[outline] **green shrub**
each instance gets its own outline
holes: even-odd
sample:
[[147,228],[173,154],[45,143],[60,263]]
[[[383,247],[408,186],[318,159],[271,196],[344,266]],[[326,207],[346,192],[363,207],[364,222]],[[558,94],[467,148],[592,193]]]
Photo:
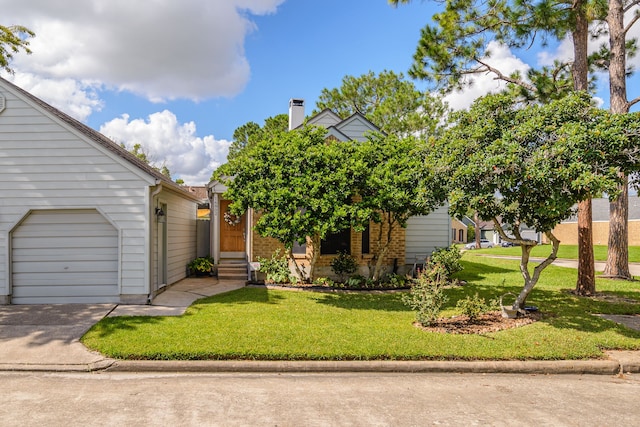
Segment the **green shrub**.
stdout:
[[482,313],[484,313],[491,310],[490,306],[486,303],[484,298],[479,297],[478,292],[472,297],[468,296],[464,299],[457,301],[456,307],[462,311],[462,314],[467,316],[470,322],[474,322]]
[[424,274],[420,275],[411,288],[408,293],[402,296],[403,303],[416,311],[416,321],[425,326],[433,324],[437,319],[443,305],[448,301],[448,297],[444,294],[444,287],[447,283],[447,275],[444,267],[438,264]]
[[338,275],[341,282],[344,281],[344,276],[355,272],[357,268],[357,262],[355,258],[345,252],[339,252],[335,258],[331,262],[331,268],[334,273]]
[[394,273],[390,273],[385,276],[381,282],[382,287],[387,288],[393,289],[404,288],[407,282],[407,277]]
[[280,256],[280,249],[277,249],[272,255],[271,259],[257,257],[257,259],[260,264],[259,271],[265,273],[267,283],[290,283],[291,281],[290,272],[287,259],[285,255]]
[[368,280],[368,279],[363,276],[359,275],[355,275],[350,277],[346,280],[344,284],[346,288],[353,289],[365,288],[367,284]]
[[319,286],[334,287],[335,283],[332,279],[325,277],[317,277],[313,282],[314,285]]
[[188,264],[188,268],[193,272],[198,274],[206,274],[210,273],[214,266],[214,261],[212,257],[209,256],[205,257],[199,257],[193,260]]
[[463,269],[462,265],[460,261],[462,254],[458,248],[454,246],[447,248],[438,248],[432,253],[427,268],[431,268],[437,264],[441,264],[445,269],[448,277],[449,277]]

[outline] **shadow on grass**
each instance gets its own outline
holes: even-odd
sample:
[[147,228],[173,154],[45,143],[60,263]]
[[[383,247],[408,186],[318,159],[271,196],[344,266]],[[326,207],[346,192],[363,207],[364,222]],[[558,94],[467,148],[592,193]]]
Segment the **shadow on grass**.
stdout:
[[117,332],[126,331],[134,331],[138,329],[142,326],[147,326],[151,324],[158,325],[164,322],[169,316],[118,316],[116,317],[108,317],[104,318],[90,328],[85,334],[85,336],[96,333],[99,338],[105,338]]
[[475,282],[486,278],[487,276],[501,274],[503,275],[508,274],[512,274],[514,271],[508,268],[498,267],[466,260],[462,260],[461,262],[464,268],[462,272],[455,276],[453,276],[469,282]]
[[268,292],[266,289],[254,288],[242,288],[235,291],[220,294],[198,300],[191,305],[183,315],[179,316],[128,316],[108,317],[101,320],[88,331],[92,333],[96,333],[100,338],[104,338],[116,332],[137,330],[141,326],[147,326],[151,324],[161,326],[161,324],[167,321],[173,322],[182,317],[197,316],[200,311],[215,304],[237,304],[241,305],[254,303],[269,304],[276,304],[285,298],[280,295]]
[[245,287],[236,290],[198,300],[190,307],[198,310],[198,306],[216,304],[248,304],[253,303],[272,304],[276,304],[285,299],[282,295],[272,292],[265,288],[259,287]]
[[[536,287],[528,297],[526,305],[533,305],[539,308],[543,317],[540,321],[545,323],[554,328],[571,330],[580,332],[597,333],[613,330],[623,336],[633,338],[640,338],[640,332],[597,316],[594,314],[640,314],[640,304],[633,303],[604,301],[586,297],[582,297],[572,294],[569,289],[559,290]],[[452,309],[457,301],[477,292],[479,296],[488,300],[505,293],[510,292],[517,295],[522,289],[522,285],[518,286],[495,286],[480,284],[472,284],[455,290],[449,294],[450,298],[447,307]],[[608,292],[608,294],[617,294],[621,297],[625,296],[625,292]]]
[[402,294],[405,292],[393,292],[371,293],[364,291],[362,292],[354,292],[344,293],[338,292],[320,295],[317,299],[317,303],[328,305],[339,308],[353,310],[372,310],[396,312],[403,311],[411,311],[402,301]]

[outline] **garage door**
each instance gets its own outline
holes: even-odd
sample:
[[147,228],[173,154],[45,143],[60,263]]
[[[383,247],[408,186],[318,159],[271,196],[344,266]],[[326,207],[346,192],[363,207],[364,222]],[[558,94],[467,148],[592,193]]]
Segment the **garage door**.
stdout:
[[103,303],[119,301],[118,282],[118,232],[97,210],[54,210],[31,212],[12,233],[12,304],[65,303]]

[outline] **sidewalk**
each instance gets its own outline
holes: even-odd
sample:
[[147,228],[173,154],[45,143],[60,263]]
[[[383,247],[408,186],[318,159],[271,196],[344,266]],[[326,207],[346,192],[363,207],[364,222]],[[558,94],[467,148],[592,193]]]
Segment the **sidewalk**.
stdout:
[[120,305],[106,304],[88,305],[0,306],[0,371],[54,371],[77,372],[101,371],[116,372],[243,372],[247,373],[274,372],[280,373],[343,372],[474,373],[563,374],[589,374],[616,375],[622,373],[640,373],[640,351],[608,351],[605,359],[596,360],[556,361],[250,361],[235,360],[215,361],[127,361],[110,359],[87,349],[78,340],[95,323],[105,316],[174,316],[183,314],[188,306],[198,299],[241,288],[245,284],[238,282],[219,282],[213,278],[188,278],[177,283],[158,296],[151,305]]

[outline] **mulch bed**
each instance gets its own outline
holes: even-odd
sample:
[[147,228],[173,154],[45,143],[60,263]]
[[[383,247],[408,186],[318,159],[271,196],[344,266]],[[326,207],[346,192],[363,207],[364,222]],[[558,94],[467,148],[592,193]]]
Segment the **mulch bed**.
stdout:
[[526,316],[522,316],[515,319],[503,318],[501,311],[494,311],[481,314],[475,321],[470,322],[467,316],[462,315],[449,318],[441,318],[434,324],[430,326],[424,326],[414,321],[414,326],[429,332],[456,334],[484,334],[524,326],[536,322],[542,318],[542,314],[539,312],[530,313]]

